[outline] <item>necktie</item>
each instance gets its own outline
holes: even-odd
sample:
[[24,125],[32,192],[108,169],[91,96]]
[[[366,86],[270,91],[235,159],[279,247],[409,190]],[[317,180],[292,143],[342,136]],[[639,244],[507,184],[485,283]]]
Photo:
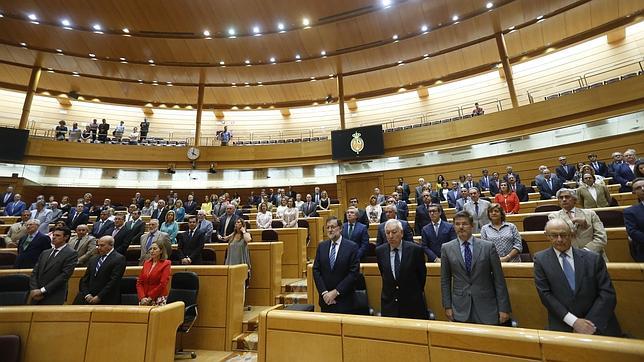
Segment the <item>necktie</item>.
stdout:
[[479,209],[478,202],[476,202],[474,203],[475,207],[475,213],[478,217],[479,213]]
[[551,190],[553,190],[552,186],[552,182],[551,179],[549,179],[547,180],[548,186],[550,189]]
[[146,251],[149,250],[150,247],[152,243],[152,241],[154,237],[154,233],[150,233],[146,243]]
[[330,257],[329,255],[331,270],[332,268],[333,270],[336,259],[336,248],[337,244],[336,242],[332,242],[332,244],[330,252]]
[[573,292],[574,292],[575,288],[575,279],[574,272],[571,265],[570,264],[567,260],[567,256],[568,257],[566,253],[560,253],[560,258],[562,259],[562,263],[563,271],[570,287]]
[[119,234],[118,233],[120,229],[121,228],[117,229],[115,228],[113,231],[112,235],[113,237],[117,235],[115,234]]
[[393,250],[394,252],[394,267],[395,273],[394,277],[396,280],[399,276],[400,272],[400,265],[401,261],[400,260],[400,256],[398,248],[394,248]]
[[467,272],[470,273],[471,271],[472,259],[472,255],[471,251],[469,247],[470,243],[466,241],[463,243],[464,251],[464,259]]
[[26,250],[33,239],[33,236],[29,235],[26,239],[24,244],[23,246],[23,250]]
[[99,221],[97,227],[96,233],[94,234],[96,234],[100,233],[103,223],[102,221]]
[[49,255],[48,260],[55,258],[55,257],[59,251],[58,249],[55,249],[50,253],[50,257]]
[[102,264],[107,256],[107,255],[100,257],[97,262],[97,264],[94,275],[96,276]]
[[191,240],[193,236],[194,232],[194,231],[191,230],[189,233],[189,240]]
[[439,224],[438,223],[434,223],[436,224],[433,224],[434,230],[436,235],[438,235]]
[[349,230],[348,237],[350,240],[353,232],[354,226],[354,224],[349,224]]

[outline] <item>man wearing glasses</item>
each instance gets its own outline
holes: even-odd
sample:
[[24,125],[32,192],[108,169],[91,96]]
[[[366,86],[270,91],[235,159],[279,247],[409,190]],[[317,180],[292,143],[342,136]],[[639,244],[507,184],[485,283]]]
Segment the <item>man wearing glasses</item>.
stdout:
[[617,298],[603,258],[597,253],[571,246],[574,235],[572,229],[566,221],[557,218],[549,220],[545,228],[545,234],[552,243],[552,247],[536,253],[534,259],[534,272],[535,284],[542,303],[548,311],[549,330],[621,337],[622,333],[614,312]]

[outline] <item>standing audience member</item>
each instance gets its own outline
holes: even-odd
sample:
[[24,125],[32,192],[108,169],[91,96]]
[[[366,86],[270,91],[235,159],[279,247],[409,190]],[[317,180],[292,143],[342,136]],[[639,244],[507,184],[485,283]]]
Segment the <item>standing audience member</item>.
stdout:
[[140,132],[139,132],[137,127],[133,127],[133,129],[129,136],[129,142],[127,142],[131,145],[135,145],[138,143],[140,136]]
[[355,283],[359,273],[360,263],[357,257],[358,247],[353,241],[342,239],[340,222],[337,218],[332,216],[326,221],[326,228],[328,239],[318,244],[313,266],[313,276],[319,296],[319,303],[322,312],[350,314],[354,309],[354,297]]
[[31,211],[31,219],[36,219],[40,221],[39,231],[44,234],[47,234],[49,231],[49,223],[51,222],[51,218],[52,210],[45,208],[45,200],[37,200],[35,209]]
[[604,335],[618,337],[622,336],[621,329],[614,312],[617,302],[617,298],[603,258],[596,253],[581,249],[572,246],[574,234],[567,222],[560,219],[552,219],[546,224],[545,233],[552,243],[552,247],[536,253],[534,259],[534,276],[536,289],[543,304],[548,311],[548,329],[557,331]]
[[511,166],[506,166],[506,173],[503,177],[503,180],[508,181],[509,181],[510,177],[514,177],[516,183],[521,183],[521,179],[519,174],[513,172],[513,167]]
[[177,222],[183,222],[186,214],[186,211],[183,205],[183,204],[182,200],[178,199],[176,199],[174,205],[175,218]]
[[582,186],[584,184],[583,179],[583,175],[588,174],[586,173],[593,175],[593,177],[595,181],[598,185],[606,185],[606,182],[604,181],[604,177],[596,174],[594,169],[589,165],[583,165],[581,169],[581,175],[579,179],[577,181],[578,186]]
[[583,174],[583,183],[577,190],[577,195],[579,202],[584,209],[591,208],[606,207],[610,206],[611,198],[610,193],[606,185],[595,183],[595,176],[590,173]]
[[400,218],[395,205],[392,203],[385,206],[383,214],[384,219],[381,218],[382,221],[378,227],[377,238],[376,245],[378,246],[386,242],[386,238],[385,225],[386,221],[392,219],[396,219],[400,221],[403,229],[403,240],[413,241],[413,232],[407,221]]
[[494,202],[501,205],[505,213],[509,215],[518,213],[520,208],[520,202],[518,197],[515,192],[510,189],[506,180],[500,183],[500,190],[494,198]]
[[81,224],[76,227],[76,235],[70,238],[70,240],[67,245],[78,252],[78,257],[77,266],[81,267],[85,267],[89,261],[92,256],[96,254],[96,239],[88,233],[88,228],[86,224]]
[[197,204],[194,200],[194,195],[190,194],[189,194],[186,201],[183,206],[185,210],[185,214],[188,215],[196,215],[197,208]]
[[402,224],[397,220],[388,220],[385,224],[385,230],[388,242],[377,247],[376,252],[378,267],[382,278],[381,301],[381,315],[385,317],[392,317],[422,319],[428,319],[428,314],[424,291],[427,270],[422,248],[413,242],[402,240],[403,236]]
[[597,159],[597,155],[594,153],[589,153],[588,155],[589,165],[593,168],[595,175],[599,175],[603,177],[608,177],[609,170],[608,167],[606,163]]
[[630,252],[634,261],[639,262],[644,262],[644,178],[639,178],[633,181],[633,193],[637,196],[638,200],[636,204],[627,208],[623,211],[625,227],[630,240],[629,239]]
[[141,236],[139,241],[141,246],[141,253],[139,261],[139,265],[143,265],[144,261],[150,258],[150,254],[149,250],[154,243],[157,243],[163,247],[167,256],[171,253],[172,248],[168,234],[159,230],[159,221],[155,219],[151,219],[148,225],[149,230]]
[[209,195],[205,194],[207,195],[204,195],[204,199],[200,207],[200,209],[204,211],[208,214],[211,214],[213,209],[213,202],[215,202],[218,200],[212,200],[211,202]]
[[228,145],[232,138],[233,137],[232,132],[228,131],[228,127],[226,126],[224,126],[224,130],[219,134],[219,138],[221,142],[221,146],[228,146]]
[[398,186],[402,187],[402,191],[400,194],[400,199],[406,203],[409,201],[410,193],[410,189],[409,184],[404,181],[403,177],[398,177]]
[[0,207],[6,207],[10,202],[14,200],[15,195],[13,186],[8,186],[5,192],[0,195]]
[[95,142],[97,138],[97,134],[99,126],[96,119],[93,119],[92,123],[88,126],[90,130],[91,134],[92,142]]
[[479,181],[479,184],[481,191],[490,191],[491,177],[490,178],[488,169],[483,169],[482,172],[482,176]]
[[58,141],[65,141],[68,128],[66,127],[66,123],[64,120],[60,120],[62,121],[59,121],[59,125],[55,127],[55,139]]
[[428,211],[430,218],[430,222],[424,226],[421,232],[422,247],[427,257],[430,262],[440,262],[441,252],[442,245],[457,238],[456,233],[453,225],[446,221],[441,220],[441,206],[438,204],[432,204],[428,206]]
[[490,205],[490,202],[486,200],[480,198],[480,194],[478,188],[474,187],[469,189],[470,201],[464,205],[463,209],[471,215],[473,219],[474,223],[474,227],[473,232],[478,233],[480,232],[482,226],[488,224],[490,221],[488,217],[488,209]]
[[567,164],[567,160],[566,156],[560,156],[559,158],[560,166],[556,167],[556,172],[557,176],[562,182],[571,181],[573,180],[576,171],[574,166]]
[[302,212],[304,217],[317,217],[318,215],[317,210],[318,206],[319,205],[312,200],[312,195],[307,193],[306,197],[306,201],[302,206]]
[[515,192],[520,202],[525,202],[529,201],[529,195],[527,190],[525,186],[518,181],[514,176],[509,176],[507,182],[508,182],[508,186],[512,192]]
[[458,212],[453,219],[458,238],[442,245],[441,256],[441,279],[442,303],[448,320],[462,322],[493,325],[504,325],[509,321],[511,310],[509,297],[499,257],[493,243],[472,237],[473,219],[467,212]]
[[22,212],[22,211],[26,209],[26,204],[25,202],[21,200],[21,195],[16,193],[13,197],[13,201],[10,202],[5,206],[4,213],[5,216],[20,216]]
[[287,207],[284,211],[282,216],[282,220],[285,228],[294,228],[298,227],[298,220],[299,210],[295,207],[293,198],[289,198],[287,201]]
[[146,119],[148,118],[144,118],[143,122],[140,123],[140,138],[139,142],[141,142],[146,139],[149,131],[150,122]]
[[115,128],[113,132],[113,135],[115,139],[115,141],[120,143],[122,139],[125,132],[125,128],[124,121],[120,121],[120,122]]
[[101,143],[105,143],[107,141],[107,137],[110,126],[107,122],[106,119],[102,119],[102,123],[98,125],[98,138]]
[[17,247],[20,240],[25,236],[27,232],[26,223],[30,218],[31,214],[28,210],[24,210],[19,221],[11,225],[6,236],[4,238],[4,247],[12,248]]
[[493,242],[495,246],[501,262],[521,262],[520,255],[522,251],[522,239],[516,226],[512,223],[506,222],[506,215],[501,205],[494,203],[488,207],[487,212],[490,222],[481,228],[481,239]]
[[84,203],[78,203],[73,211],[71,211],[67,218],[67,225],[70,230],[75,230],[77,226],[82,224],[86,225],[88,223],[89,219],[87,214],[83,212],[84,210]]
[[260,203],[259,205],[258,212],[256,216],[256,224],[258,229],[271,229],[272,227],[272,216],[270,212],[268,212],[267,207],[265,203]]
[[203,263],[202,258],[202,253],[205,242],[205,233],[198,228],[197,217],[191,214],[188,218],[188,230],[184,233],[177,235],[178,243],[177,251],[181,264],[186,265],[198,265]]
[[80,141],[82,134],[82,130],[78,127],[78,123],[74,122],[72,127],[73,128],[69,130],[69,141],[72,142],[80,142]]
[[550,170],[546,168],[542,172],[543,177],[536,183],[539,188],[540,196],[541,200],[545,200],[556,199],[555,195],[557,191],[563,187],[563,181],[558,177],[552,177]]
[[31,219],[25,222],[26,228],[26,235],[21,238],[17,247],[17,255],[14,268],[22,269],[33,268],[42,252],[47,249],[51,248],[51,240],[47,235],[42,233],[39,231],[40,221],[36,219]]
[[472,111],[471,116],[479,116],[484,114],[484,109],[481,107],[480,106],[478,102],[476,102]]
[[41,252],[33,269],[30,278],[30,292],[29,297],[32,304],[47,305],[63,305],[67,297],[68,281],[72,274],[77,263],[78,255],[76,251],[66,245],[71,235],[69,228],[64,227],[55,229],[49,248]]
[[79,291],[74,301],[74,304],[107,305],[115,305],[120,304],[121,297],[120,292],[120,283],[126,267],[126,261],[125,257],[114,249],[114,239],[110,236],[105,236],[98,240],[96,248],[97,254],[91,259],[79,284]]
[[636,166],[637,162],[637,157],[636,153],[634,149],[629,149],[624,152],[623,156],[625,161],[615,168],[613,177],[615,181],[621,185],[620,192],[632,192],[632,181],[636,178],[635,174],[637,170]]
[[447,198],[448,206],[451,208],[455,208],[457,200],[460,198],[460,190],[459,185],[457,181],[452,181],[452,187],[448,193],[447,194]]
[[251,236],[244,226],[243,219],[237,218],[234,223],[234,230],[232,234],[228,235],[225,239],[228,244],[227,255],[224,265],[231,265],[246,264],[248,268],[248,276],[250,276],[251,269],[250,256],[249,257],[248,243],[252,241]]
[[100,213],[99,219],[94,223],[92,228],[91,235],[98,239],[103,236],[107,235],[111,235],[114,228],[114,224],[109,218],[109,210],[102,210]]
[[567,223],[574,235],[572,243],[574,247],[590,250],[602,255],[605,262],[609,262],[604,249],[607,243],[607,235],[602,222],[594,211],[589,209],[583,209],[575,207],[577,201],[576,190],[572,189],[560,189],[557,193],[557,198],[562,209],[558,211],[550,213],[548,219],[561,219]]
[[362,259],[369,249],[369,242],[368,227],[358,221],[357,216],[357,208],[352,206],[346,211],[347,221],[343,224],[342,231],[342,236],[343,240],[350,240],[357,244],[358,248],[357,255],[358,260]]
[[114,228],[111,234],[114,240],[113,245],[114,249],[120,254],[125,255],[130,244],[129,244],[131,240],[130,235],[130,229],[127,228],[125,224],[124,215],[120,214],[114,216]]
[[166,304],[168,293],[168,284],[170,280],[171,270],[171,263],[168,259],[168,252],[161,242],[158,241],[151,244],[149,251],[150,258],[143,263],[143,267],[136,282],[139,305],[154,306],[162,306]]
[[140,244],[140,239],[145,231],[145,222],[140,218],[141,214],[139,210],[134,210],[131,214],[131,219],[127,222],[126,222],[125,226],[129,232],[129,245],[136,245]]
[[213,223],[206,219],[206,215],[205,211],[201,210],[198,210],[197,214],[198,226],[199,230],[203,231],[205,236],[205,242],[209,244],[212,240],[213,228]]
[[144,205],[141,209],[141,215],[144,216],[151,216],[154,209],[154,208],[151,203],[151,199],[147,199],[144,201]]
[[166,215],[169,210],[166,206],[166,201],[162,199],[158,201],[157,206],[152,213],[151,218],[152,219],[157,219],[161,222],[164,222],[166,219]]
[[465,187],[461,187],[459,197],[456,201],[456,203],[455,208],[457,212],[462,211],[465,204],[470,201],[469,198],[469,190]]
[[231,204],[227,204],[225,213],[220,219],[220,224],[218,229],[219,241],[224,242],[228,236],[234,232],[234,228],[235,222],[239,217],[236,213],[235,205]]
[[369,221],[369,223],[379,223],[382,213],[382,207],[377,202],[377,198],[375,195],[371,195],[369,202],[369,205],[366,206],[365,211],[368,217]]

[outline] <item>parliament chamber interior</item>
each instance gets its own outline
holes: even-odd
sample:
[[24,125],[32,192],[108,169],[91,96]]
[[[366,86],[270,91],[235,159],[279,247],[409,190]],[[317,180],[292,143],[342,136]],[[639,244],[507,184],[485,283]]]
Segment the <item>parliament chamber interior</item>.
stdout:
[[161,2],[0,0],[0,339],[1,361],[298,361],[644,361],[644,161],[644,0],[488,0],[169,1]]

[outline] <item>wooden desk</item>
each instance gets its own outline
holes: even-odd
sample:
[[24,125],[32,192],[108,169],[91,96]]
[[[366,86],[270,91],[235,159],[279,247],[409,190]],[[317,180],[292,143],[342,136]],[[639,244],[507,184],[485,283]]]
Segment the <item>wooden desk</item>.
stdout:
[[[278,240],[284,243],[284,246],[282,258],[282,278],[300,278],[303,276],[306,269],[307,255],[306,245],[307,229],[303,228],[277,228],[279,229],[272,229],[278,233]],[[248,230],[251,234],[253,240],[262,240],[261,237],[262,230],[255,229]]]

